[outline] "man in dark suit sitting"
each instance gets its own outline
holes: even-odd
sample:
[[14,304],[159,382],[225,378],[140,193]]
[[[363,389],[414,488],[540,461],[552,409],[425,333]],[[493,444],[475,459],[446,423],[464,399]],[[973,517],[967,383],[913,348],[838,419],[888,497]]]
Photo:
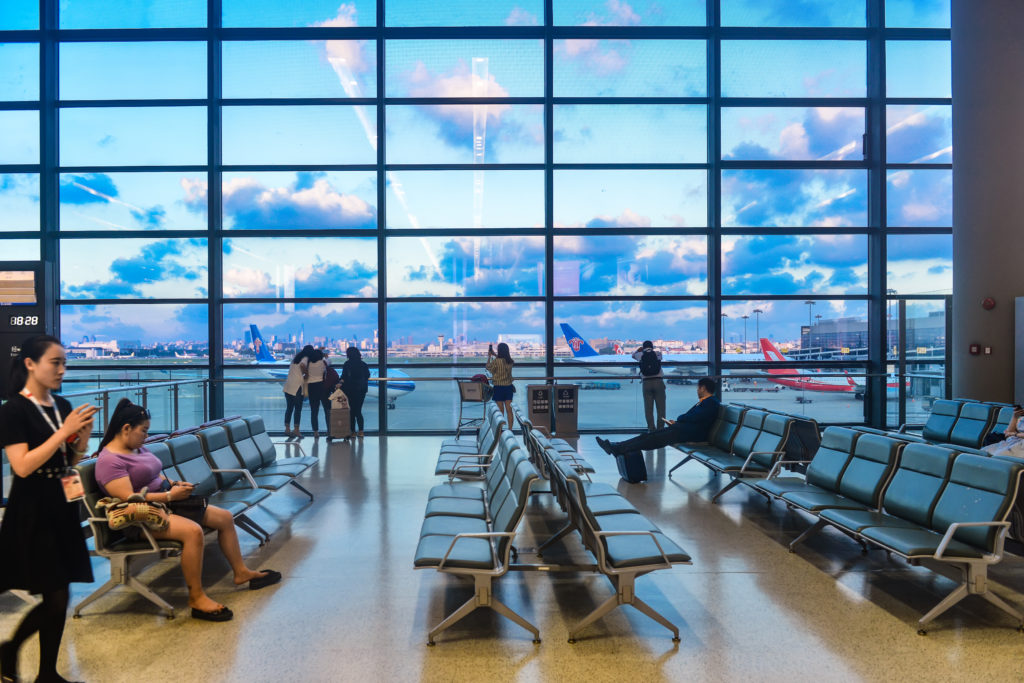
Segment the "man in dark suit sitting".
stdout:
[[677,443],[706,441],[712,426],[718,415],[720,403],[714,395],[717,387],[715,381],[707,377],[699,379],[697,387],[698,403],[668,426],[618,443],[612,443],[597,436],[597,443],[609,454],[618,455],[641,450],[653,450]]

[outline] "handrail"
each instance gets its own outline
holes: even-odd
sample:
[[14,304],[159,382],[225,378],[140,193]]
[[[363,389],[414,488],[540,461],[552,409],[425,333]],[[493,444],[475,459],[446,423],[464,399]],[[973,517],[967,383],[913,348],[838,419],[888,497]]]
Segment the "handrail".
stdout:
[[[202,385],[203,405],[203,421],[209,420],[209,386],[212,380],[206,379],[185,379],[181,380],[146,382],[132,385],[63,392],[60,394],[66,398],[90,396],[97,396],[100,404],[100,420],[94,423],[99,432],[94,427],[94,433],[102,433],[103,425],[109,422],[111,409],[110,402],[110,394],[118,392],[137,392],[141,394],[141,406],[148,409],[148,395],[150,390],[168,387],[172,397],[172,429],[177,430],[180,426],[180,406],[179,401],[180,389],[183,385],[196,384]],[[73,378],[69,378],[66,383],[72,384],[78,381],[85,382],[94,380],[77,380]]]

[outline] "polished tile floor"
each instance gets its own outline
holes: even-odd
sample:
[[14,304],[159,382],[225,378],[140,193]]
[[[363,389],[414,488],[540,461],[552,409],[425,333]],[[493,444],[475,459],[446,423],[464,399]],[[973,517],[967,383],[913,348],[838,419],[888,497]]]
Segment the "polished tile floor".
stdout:
[[[1024,639],[1008,617],[978,598],[970,598],[934,623],[928,636],[916,635],[916,620],[955,584],[875,550],[863,556],[856,543],[828,530],[791,555],[785,545],[808,525],[806,518],[735,489],[718,504],[708,502],[719,484],[701,465],[688,463],[666,480],[666,472],[678,459],[675,451],[649,453],[650,484],[630,486],[619,481],[613,462],[587,436],[579,450],[597,466],[596,480],[611,482],[695,558],[693,564],[639,578],[636,593],[678,625],[683,641],[674,645],[667,630],[630,608],[621,608],[589,628],[573,646],[566,642],[567,628],[611,594],[610,583],[599,575],[513,572],[497,582],[496,595],[539,627],[544,642],[535,646],[526,631],[488,610],[480,610],[440,636],[436,647],[425,646],[427,630],[472,594],[468,584],[430,570],[413,571],[412,561],[440,438],[390,437],[349,444],[304,439],[303,446],[321,459],[304,482],[317,496],[312,504],[300,492],[278,491],[255,516],[274,536],[262,549],[247,535],[241,543],[252,566],[279,569],[286,576],[281,584],[260,591],[236,590],[214,540],[208,540],[204,572],[211,595],[234,609],[235,621],[217,625],[189,619],[182,576],[174,560],[150,566],[142,575],[177,608],[178,617],[167,621],[147,602],[122,588],[88,607],[82,619],[69,619],[61,659],[62,672],[87,681],[633,681],[1024,681]],[[544,495],[531,504],[517,544],[532,548],[561,524],[557,506]],[[996,591],[1018,605],[1024,604],[1024,558],[1010,557],[992,572]],[[0,637],[11,632],[26,607],[10,593],[0,596]],[[544,560],[587,560],[577,537],[570,536]],[[21,672],[29,681],[37,660],[35,640],[22,653]],[[97,582],[107,579],[106,561],[95,560]],[[92,587],[77,584],[71,600],[77,603]]]

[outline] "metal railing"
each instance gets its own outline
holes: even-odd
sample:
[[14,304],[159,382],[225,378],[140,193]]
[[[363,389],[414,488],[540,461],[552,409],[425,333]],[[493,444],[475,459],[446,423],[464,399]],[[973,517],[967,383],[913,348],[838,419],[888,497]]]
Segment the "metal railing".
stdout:
[[[96,404],[101,408],[93,433],[101,433],[120,397],[128,397],[154,413],[154,430],[173,431],[229,414],[242,411],[260,412],[277,411],[276,396],[268,393],[252,403],[238,401],[217,407],[212,402],[212,394],[218,392],[225,397],[225,388],[235,385],[282,385],[281,378],[253,378],[191,379],[164,381],[139,381],[121,386],[95,386],[74,390],[74,384],[94,383],[95,379],[70,379],[65,382],[65,397]],[[613,383],[617,389],[640,380],[637,375],[605,373],[599,367],[591,371],[556,376],[524,375],[517,378],[518,385],[578,383],[582,389],[602,389]],[[886,376],[867,373],[827,372],[806,374],[796,371],[771,375],[753,371],[724,374],[714,378],[728,387],[748,382],[764,384],[771,379],[798,379],[853,378],[866,384],[869,379]],[[450,383],[453,396],[458,394],[457,382],[471,379],[472,370],[460,368],[466,376],[441,375],[399,376],[369,379],[377,384],[391,382],[432,384]],[[414,433],[429,428],[405,423],[406,419],[386,418],[380,424],[381,429]],[[664,379],[671,384],[694,384],[702,375],[669,375]],[[429,431],[445,431],[446,414],[443,409],[430,424]],[[840,423],[861,422],[852,415],[844,415]],[[619,424],[604,427],[630,429],[636,425]],[[633,404],[636,400],[622,396],[623,404]],[[194,385],[198,391],[188,396],[186,389]],[[812,403],[795,396],[794,404]],[[942,378],[928,375],[921,377],[941,382]],[[455,418],[453,414],[451,429],[455,429]],[[247,390],[234,398],[252,393]],[[888,402],[892,403],[896,397],[888,396]],[[909,378],[917,374],[908,372],[905,377]],[[165,392],[156,400],[158,392]],[[746,387],[737,391],[750,391]],[[862,396],[858,389],[857,398]]]
[[[111,398],[113,394],[122,394],[127,397],[131,394],[135,394],[137,398],[134,402],[149,410],[150,396],[155,390],[167,388],[170,398],[171,430],[178,430],[181,425],[181,388],[187,385],[201,385],[202,401],[202,421],[208,420],[210,413],[209,391],[211,379],[192,379],[157,382],[149,382],[131,385],[62,392],[61,395],[69,399],[75,398],[92,397],[91,402],[99,406],[99,419],[95,421],[93,433],[102,433],[104,425],[108,423],[113,408]],[[66,384],[73,385],[76,380],[67,380]]]

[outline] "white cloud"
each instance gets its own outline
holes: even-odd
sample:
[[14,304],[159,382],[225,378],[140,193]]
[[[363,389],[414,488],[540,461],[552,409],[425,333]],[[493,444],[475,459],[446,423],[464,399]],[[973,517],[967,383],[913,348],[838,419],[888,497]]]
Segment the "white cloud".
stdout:
[[514,7],[504,21],[504,24],[508,26],[536,26],[540,23],[537,17],[531,13],[519,7]]

